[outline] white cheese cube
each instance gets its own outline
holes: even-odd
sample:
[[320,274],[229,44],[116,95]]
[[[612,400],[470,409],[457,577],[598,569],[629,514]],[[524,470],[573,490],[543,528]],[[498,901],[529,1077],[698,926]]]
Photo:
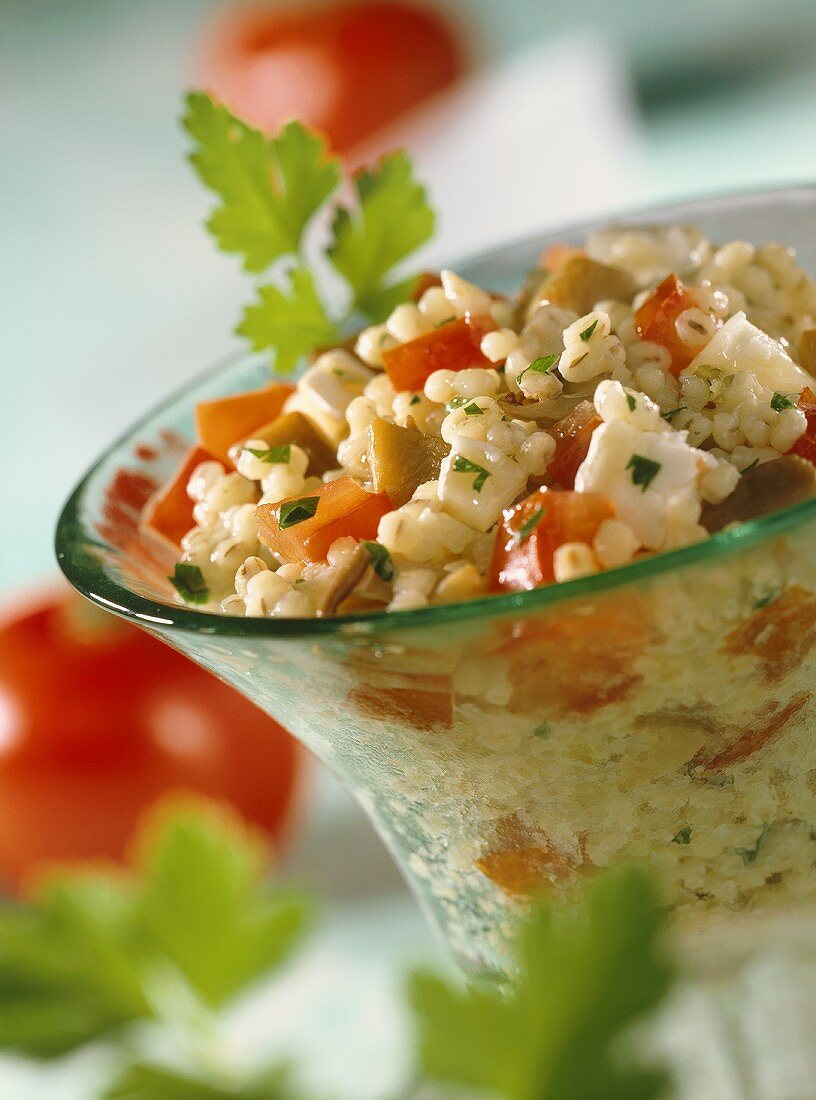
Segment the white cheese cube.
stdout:
[[748,320],[743,312],[738,312],[723,325],[683,372],[682,377],[696,374],[702,366],[714,366],[729,376],[741,371],[753,372],[761,385],[770,390],[786,394],[797,394],[806,386],[814,387],[814,379],[794,362],[779,343]]
[[587,456],[576,474],[575,487],[578,492],[601,492],[613,502],[618,518],[628,524],[645,548],[652,550],[663,548],[680,506],[685,506],[689,515],[699,517],[700,506],[699,479],[708,470],[717,466],[716,459],[688,445],[684,432],[643,432],[623,420],[614,420],[598,427],[593,434]]
[[503,509],[509,506],[524,488],[528,476],[520,465],[494,445],[474,439],[458,436],[455,448],[442,462],[439,483],[439,498],[445,511],[476,530],[487,531],[499,518]]
[[348,432],[348,425],[345,418],[346,409],[354,398],[360,396],[374,374],[349,353],[341,349],[335,349],[321,355],[310,369],[298,381],[295,393],[286,401],[285,412],[298,411],[307,417],[335,448]]

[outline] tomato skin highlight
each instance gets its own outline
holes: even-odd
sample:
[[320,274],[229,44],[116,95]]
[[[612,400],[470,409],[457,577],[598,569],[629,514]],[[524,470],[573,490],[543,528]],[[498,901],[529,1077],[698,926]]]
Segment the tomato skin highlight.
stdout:
[[615,516],[614,505],[600,493],[579,493],[541,488],[510,509],[505,510],[496,539],[490,574],[490,588],[492,592],[529,590],[554,582],[553,556],[556,549],[567,542],[581,542],[591,544],[601,523]]
[[17,890],[47,863],[83,860],[125,861],[138,819],[157,799],[172,792],[189,792],[231,803],[240,815],[279,842],[287,830],[302,756],[296,741],[279,725],[233,689],[151,635],[85,603],[79,597],[59,595],[0,625],[0,886]]
[[556,443],[556,449],[546,472],[546,479],[548,483],[566,490],[573,490],[577,472],[587,455],[593,433],[602,422],[591,402],[585,401],[577,405],[574,410],[555,424],[549,430]]
[[816,395],[809,387],[805,387],[799,399],[798,406],[806,414],[807,424],[805,432],[796,442],[789,453],[800,456],[816,466]]
[[[350,536],[357,540],[375,540],[380,519],[394,508],[387,493],[368,493],[351,478],[345,477],[327,483],[304,497],[259,506],[256,512],[261,542],[287,562],[325,562],[332,543],[342,537]],[[281,510],[294,500],[318,497],[317,509],[311,517],[282,528],[280,524]]]
[[658,343],[665,347],[671,355],[673,374],[679,375],[697,355],[699,348],[691,348],[682,340],[677,332],[675,322],[684,311],[698,305],[695,295],[672,273],[664,279],[634,314],[635,329],[641,339]]
[[483,336],[497,328],[492,318],[483,316],[473,317],[469,315],[449,322],[430,332],[415,339],[383,351],[383,363],[387,374],[397,391],[405,390],[416,391],[422,390],[429,376],[436,370],[458,371],[472,367],[494,366],[483,354],[480,347]]

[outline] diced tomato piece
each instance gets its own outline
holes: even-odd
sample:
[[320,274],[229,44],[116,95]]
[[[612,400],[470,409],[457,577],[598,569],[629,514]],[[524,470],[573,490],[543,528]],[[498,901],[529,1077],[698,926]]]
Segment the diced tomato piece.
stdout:
[[578,256],[585,256],[587,252],[577,247],[569,245],[564,242],[557,242],[547,247],[542,253],[539,262],[541,267],[548,272],[554,272],[569,259]]
[[591,402],[583,401],[577,405],[573,411],[552,426],[550,433],[556,441],[556,450],[547,470],[546,479],[549,484],[556,485],[565,490],[573,489],[578,468],[583,462],[588,452],[593,432],[602,422]]
[[193,511],[193,502],[187,494],[186,488],[193,471],[200,463],[212,460],[213,456],[200,447],[194,447],[188,452],[176,474],[170,482],[153,495],[146,505],[142,517],[143,525],[178,546],[183,536],[194,526]]
[[434,272],[422,272],[418,277],[412,293],[412,298],[414,302],[418,303],[422,297],[426,290],[436,287],[442,287],[441,279],[439,274]]
[[672,373],[678,375],[697,355],[699,347],[690,347],[678,335],[675,322],[684,311],[698,305],[695,295],[673,274],[665,278],[634,314],[635,329],[642,340],[653,341],[662,345],[669,351],[672,361]]
[[380,519],[394,507],[386,493],[368,493],[351,478],[345,477],[327,483],[311,493],[274,504],[260,505],[257,510],[259,537],[265,545],[287,562],[325,562],[330,547],[335,540],[349,536],[357,540],[375,540]]
[[581,542],[591,544],[601,523],[615,515],[614,505],[600,493],[579,493],[541,488],[504,513],[495,544],[491,570],[491,591],[511,591],[528,590],[554,582],[553,557],[556,548],[568,542]]
[[804,411],[807,419],[807,426],[803,435],[799,438],[789,452],[804,458],[816,466],[816,395],[809,387],[805,387],[798,402],[799,408]]
[[287,399],[294,391],[294,387],[287,383],[273,383],[260,389],[199,403],[195,410],[196,425],[199,443],[206,450],[225,464],[229,463],[229,449],[235,443],[251,436],[253,430],[267,424],[279,416]]
[[447,323],[427,334],[392,348],[383,351],[383,361],[386,372],[396,390],[421,391],[427,379],[434,371],[442,369],[454,371],[491,364],[482,353],[480,347],[483,336],[497,327],[490,316],[468,316]]

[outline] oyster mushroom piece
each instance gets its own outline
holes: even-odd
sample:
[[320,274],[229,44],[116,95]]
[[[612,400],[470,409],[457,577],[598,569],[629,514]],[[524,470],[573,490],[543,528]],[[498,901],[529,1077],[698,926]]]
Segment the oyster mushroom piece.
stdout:
[[785,508],[816,496],[816,467],[801,457],[788,454],[745,471],[733,493],[718,504],[707,504],[702,509],[701,524],[712,534],[722,530],[731,523],[742,523]]
[[608,299],[624,302],[630,302],[637,290],[637,284],[629,273],[619,268],[600,263],[584,255],[571,255],[566,258],[553,273],[547,274],[529,298],[528,315],[543,299],[563,308],[573,310],[580,316],[586,314],[600,301]]
[[386,492],[396,508],[410,500],[418,485],[438,478],[442,461],[450,451],[449,445],[440,438],[424,434],[414,427],[403,427],[382,419],[375,419],[368,428],[369,437],[367,456],[371,479],[375,492]]
[[317,610],[319,616],[330,616],[335,615],[340,604],[348,598],[363,578],[371,562],[371,558],[364,546],[358,545],[355,551],[348,556],[344,562],[338,568],[331,584],[324,593],[320,605]]

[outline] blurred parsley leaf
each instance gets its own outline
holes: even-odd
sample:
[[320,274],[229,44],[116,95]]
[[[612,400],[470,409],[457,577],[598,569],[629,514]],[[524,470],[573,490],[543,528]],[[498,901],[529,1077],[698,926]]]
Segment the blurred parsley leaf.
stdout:
[[341,339],[339,330],[329,316],[317,292],[311,270],[302,266],[296,266],[288,272],[288,288],[282,289],[272,283],[259,287],[257,303],[248,306],[236,331],[250,340],[253,350],[273,349],[275,353],[275,368],[280,373],[289,372],[299,358],[316,347],[336,343]]
[[265,839],[241,826],[229,811],[213,809],[204,815],[194,802],[187,811],[175,809],[164,821],[159,817],[144,835],[141,862],[143,881],[141,914],[147,930],[164,957],[174,964],[204,1002],[214,1008],[224,1003],[261,974],[267,974],[289,955],[309,923],[313,905],[302,895],[265,881],[267,863]]
[[196,144],[189,158],[202,182],[219,196],[220,202],[206,224],[222,250],[243,254],[245,270],[259,273],[284,254],[298,254],[306,225],[340,183],[339,161],[328,155],[324,140],[297,121],[290,122],[271,140],[242,121],[205,93],[195,92],[187,96],[183,125]]
[[375,168],[358,173],[354,181],[359,206],[354,211],[341,206],[336,210],[332,230],[334,240],[327,251],[333,265],[351,286],[356,307],[376,321],[383,319],[410,291],[413,281],[386,286],[387,275],[404,259],[428,240],[434,232],[435,215],[428,202],[425,188],[414,178],[411,162],[404,153],[398,152],[383,158]]
[[312,906],[302,897],[265,881],[264,843],[225,809],[199,801],[171,801],[157,811],[142,842],[142,879],[117,869],[110,872],[65,871],[52,875],[39,889],[32,904],[0,902],[0,1047],[36,1057],[56,1057],[134,1020],[155,1017],[161,999],[156,984],[174,973],[206,1006],[220,1005],[286,958],[305,929]]
[[658,908],[647,875],[636,868],[625,868],[600,877],[569,908],[537,906],[522,926],[519,944],[519,979],[506,993],[491,985],[474,986],[463,990],[434,975],[420,972],[412,978],[411,999],[418,1023],[420,1069],[431,1080],[492,1091],[508,1100],[650,1100],[662,1094],[667,1081],[663,1073],[631,1066],[619,1060],[613,1044],[627,1027],[657,1005],[669,986],[670,970],[660,953]]
[[234,1086],[216,1084],[209,1080],[147,1063],[138,1063],[125,1070],[121,1077],[106,1090],[103,1100],[285,1100],[290,1094],[286,1087],[286,1075],[284,1070],[275,1068],[264,1072],[249,1082]]

